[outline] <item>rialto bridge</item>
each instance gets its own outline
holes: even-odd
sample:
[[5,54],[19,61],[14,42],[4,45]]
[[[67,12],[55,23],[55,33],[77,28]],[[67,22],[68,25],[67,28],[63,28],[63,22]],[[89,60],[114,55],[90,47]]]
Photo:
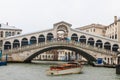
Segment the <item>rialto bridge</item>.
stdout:
[[120,45],[120,44],[118,41],[114,40],[101,36],[100,36],[93,34],[87,33],[80,30],[70,28],[72,27],[72,25],[63,21],[60,22],[55,24],[54,24],[52,29],[45,30],[31,33],[27,34],[19,35],[6,38],[3,42],[3,54],[8,54],[9,58],[9,59],[7,60],[12,61],[29,62],[35,57],[40,54],[49,50],[56,49],[66,49],[76,51],[74,52],[78,53],[84,57],[90,62],[96,61],[97,58],[103,58],[105,62],[111,64],[116,63],[116,61],[117,51]]

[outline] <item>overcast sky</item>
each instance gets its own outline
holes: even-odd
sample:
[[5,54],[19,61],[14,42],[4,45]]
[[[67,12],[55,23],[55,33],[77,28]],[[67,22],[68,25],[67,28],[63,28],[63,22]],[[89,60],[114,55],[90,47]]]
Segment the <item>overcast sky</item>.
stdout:
[[100,24],[107,25],[111,24],[114,20],[114,16],[120,16],[120,0],[0,0],[0,23],[4,23],[8,22],[9,24],[10,25],[15,26],[23,30],[23,33],[33,32],[41,30],[49,29],[53,28],[53,24],[62,21],[64,21],[69,23],[72,24],[72,27],[75,28],[83,26],[94,23],[98,23]]

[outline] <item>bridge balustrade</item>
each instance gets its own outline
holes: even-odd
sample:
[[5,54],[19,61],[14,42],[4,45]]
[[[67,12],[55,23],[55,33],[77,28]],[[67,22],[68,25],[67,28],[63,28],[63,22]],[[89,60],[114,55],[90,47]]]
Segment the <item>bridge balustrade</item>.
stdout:
[[35,49],[48,47],[53,46],[59,46],[57,45],[62,46],[68,46],[71,47],[69,46],[76,48],[80,49],[78,48],[80,48],[89,50],[97,52],[104,54],[115,56],[117,55],[117,53],[109,50],[105,50],[105,49],[92,46],[82,43],[73,41],[63,41],[65,40],[60,41],[54,40],[56,41],[52,40],[54,41],[50,41],[42,42],[37,44],[33,44],[25,46],[19,47],[20,48],[15,48],[8,50],[3,50],[3,54],[8,54],[17,53],[25,51],[27,51]]

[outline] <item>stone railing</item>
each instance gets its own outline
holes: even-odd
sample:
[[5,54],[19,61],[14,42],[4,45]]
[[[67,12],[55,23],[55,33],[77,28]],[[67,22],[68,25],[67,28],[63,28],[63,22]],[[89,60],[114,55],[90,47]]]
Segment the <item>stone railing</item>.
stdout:
[[44,42],[36,44],[29,45],[18,48],[14,48],[9,50],[5,50],[4,49],[3,54],[9,54],[22,52],[31,50],[40,48],[44,48],[54,46],[67,46],[76,48],[80,49],[80,48],[89,50],[97,52],[104,54],[116,56],[117,54],[118,53],[109,50],[105,50],[105,49],[92,46],[88,45],[87,45],[83,43],[72,41],[47,41],[49,42]]

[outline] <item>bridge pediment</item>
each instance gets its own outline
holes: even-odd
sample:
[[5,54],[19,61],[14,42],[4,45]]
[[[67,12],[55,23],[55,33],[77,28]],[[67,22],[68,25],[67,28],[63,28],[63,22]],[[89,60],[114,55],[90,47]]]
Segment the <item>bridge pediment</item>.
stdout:
[[62,22],[55,23],[53,26],[55,27],[61,25],[65,25],[71,27],[73,25],[64,21],[60,21]]

